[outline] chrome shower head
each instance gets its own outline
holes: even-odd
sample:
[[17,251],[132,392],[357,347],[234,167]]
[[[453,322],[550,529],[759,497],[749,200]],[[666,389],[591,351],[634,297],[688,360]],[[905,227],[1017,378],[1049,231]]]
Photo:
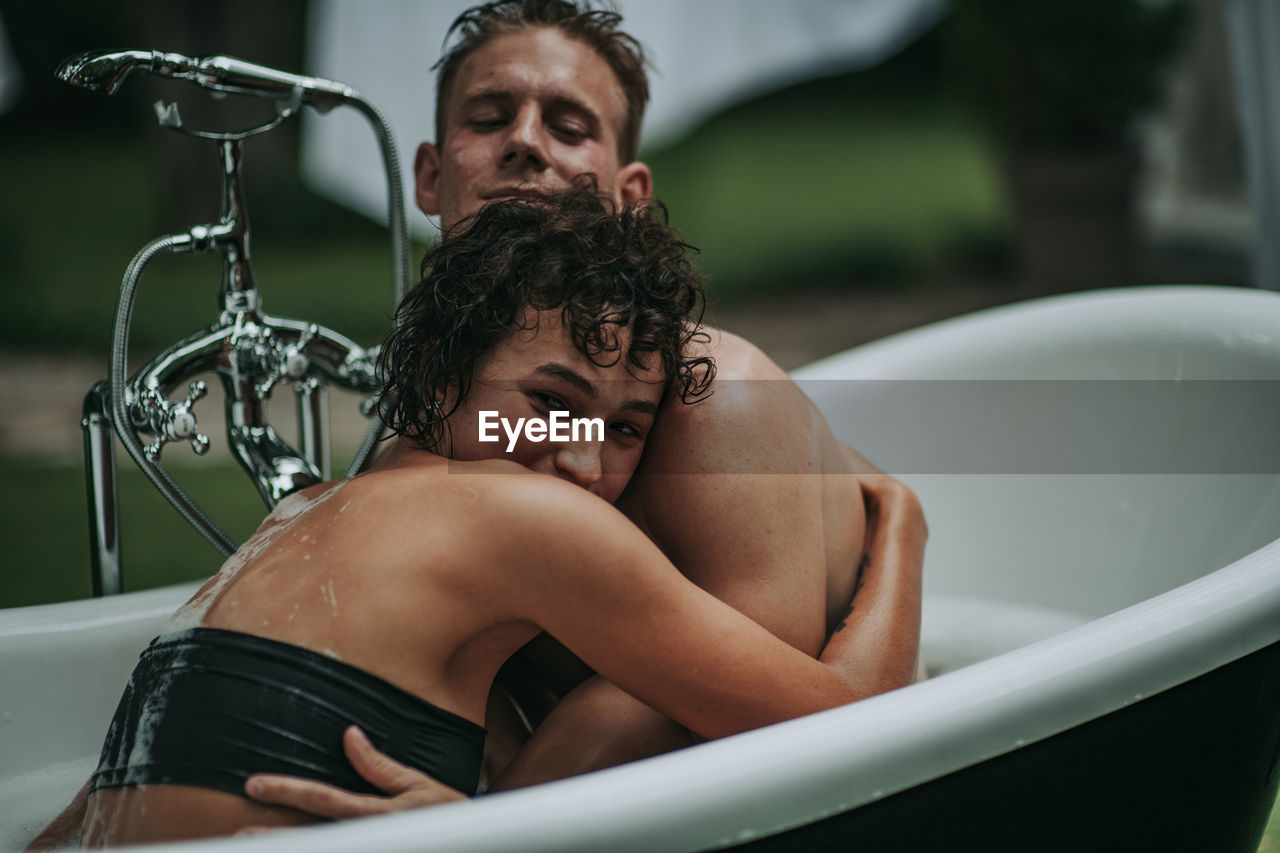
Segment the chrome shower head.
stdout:
[[73,85],[111,95],[116,91],[131,71],[138,67],[146,71],[152,70],[155,55],[152,51],[138,50],[118,51],[90,51],[75,55],[63,61],[54,73],[58,78]]

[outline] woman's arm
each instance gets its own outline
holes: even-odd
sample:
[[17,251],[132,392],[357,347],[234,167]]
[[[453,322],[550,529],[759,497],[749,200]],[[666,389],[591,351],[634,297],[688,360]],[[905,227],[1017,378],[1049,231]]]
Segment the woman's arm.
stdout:
[[[830,635],[823,661],[839,670],[867,696],[906,686],[915,680],[919,646],[921,578],[927,528],[919,502],[907,486],[880,472],[850,449],[868,514],[867,550],[859,589],[845,618]],[[573,691],[554,709],[494,784],[495,789],[515,788],[587,772],[689,745],[689,732],[598,676]],[[591,733],[584,744],[583,731]]]
[[511,616],[539,624],[610,681],[703,737],[720,737],[850,702],[868,695],[847,667],[828,666],[807,656],[686,580],[642,533],[611,507],[567,484],[529,480],[505,491],[505,537],[485,543],[491,565],[506,567],[503,583]]
[[[490,536],[483,559],[504,573],[503,584],[516,618],[529,618],[555,634],[603,674],[671,718],[706,737],[715,737],[814,712],[872,695],[848,649],[855,632],[836,632],[819,662],[794,649],[684,579],[634,526],[605,504],[581,492],[557,490],[555,496],[526,492],[518,480],[504,492],[514,518],[500,539]],[[361,775],[390,794],[389,798],[363,797],[308,780],[262,775],[250,778],[246,793],[256,800],[295,807],[319,816],[338,818],[420,807],[457,796],[428,776],[393,763],[351,732],[344,743],[350,759]],[[917,584],[927,530],[914,495],[891,478],[872,478],[863,486],[874,521],[868,551],[886,564],[901,563],[907,570],[881,572],[904,597]],[[918,601],[913,620],[905,619],[903,643],[918,645]]]
[[921,616],[923,558],[928,529],[919,500],[907,486],[867,465],[858,475],[866,505],[868,522],[868,545],[859,586],[846,617],[833,631],[820,659],[841,669],[868,695],[875,695],[913,683],[918,672]]

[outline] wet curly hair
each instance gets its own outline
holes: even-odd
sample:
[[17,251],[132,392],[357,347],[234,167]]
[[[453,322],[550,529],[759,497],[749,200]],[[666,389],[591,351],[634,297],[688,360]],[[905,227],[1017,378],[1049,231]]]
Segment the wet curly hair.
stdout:
[[[702,277],[687,257],[692,250],[666,222],[665,209],[656,200],[618,210],[591,185],[582,185],[534,203],[520,200],[489,204],[457,225],[422,261],[423,277],[398,306],[394,330],[379,352],[383,418],[389,429],[426,449],[436,450],[447,432],[447,420],[467,396],[475,367],[491,349],[513,331],[531,328],[527,311],[557,311],[576,348],[596,364],[606,368],[624,360],[630,370],[644,370],[656,361],[666,381],[675,381],[683,402],[693,402],[707,394],[715,371],[710,357],[690,358],[685,350],[693,339],[707,339],[700,325],[703,307]],[[457,387],[447,410],[436,402],[442,388]],[[624,352],[619,333],[626,328],[632,333]]]

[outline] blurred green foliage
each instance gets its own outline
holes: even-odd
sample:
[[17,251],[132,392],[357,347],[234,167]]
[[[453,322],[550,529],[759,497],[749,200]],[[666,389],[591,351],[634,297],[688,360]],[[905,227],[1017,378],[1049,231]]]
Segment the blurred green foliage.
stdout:
[[864,288],[898,284],[948,270],[982,256],[981,248],[1001,243],[1004,223],[1000,196],[993,185],[992,166],[980,142],[957,115],[940,110],[898,111],[848,108],[771,122],[741,111],[718,117],[675,149],[651,156],[658,196],[669,206],[672,220],[702,252],[701,267],[711,276],[711,294],[722,299],[804,287]]
[[[801,83],[714,116],[674,148],[646,153],[673,221],[701,251],[713,298],[721,301],[800,287],[864,288],[894,286],[959,265],[1000,270],[1005,254],[1002,206],[980,138],[945,98],[937,36],[930,35],[878,69]],[[51,71],[64,56],[93,46],[136,44],[147,16],[166,17],[157,1],[126,8],[91,4],[78,15],[47,5],[1,2],[0,9],[29,78],[26,100],[0,120],[0,162],[8,204],[0,206],[0,273],[7,286],[7,310],[0,313],[0,349],[75,352],[106,362],[114,304],[126,264],[149,239],[215,218],[220,181],[214,147],[155,127],[139,77],[110,99],[54,82]],[[280,181],[247,181],[256,277],[267,313],[321,322],[369,345],[385,334],[391,310],[391,250],[384,228],[311,193],[297,179],[296,151],[288,149],[289,164]],[[83,476],[77,461],[0,460],[6,495],[1,524],[15,555],[0,585],[0,606],[82,597],[89,589]],[[163,501],[124,457],[120,466],[127,589],[138,589],[211,573],[220,559]],[[158,259],[141,279],[129,348],[139,360],[216,320],[220,264],[216,256],[181,256]],[[180,479],[238,539],[247,535],[264,511],[242,474],[226,461],[180,470]],[[268,61],[239,43],[216,44],[218,23],[167,23],[163,47],[197,54],[226,51]],[[276,48],[282,67],[296,67],[303,27],[295,26]],[[275,133],[245,142],[246,162],[252,164]],[[290,0],[283,13],[300,21],[304,4]],[[188,176],[180,185],[170,183],[174,163]],[[167,196],[193,194],[176,207]]]
[[[1005,218],[990,159],[977,132],[947,99],[940,73],[938,38],[930,35],[881,68],[796,85],[713,117],[677,146],[646,154],[674,222],[699,249],[713,298],[721,300],[801,287],[856,288],[891,286],[962,266],[1000,275],[1008,256]],[[7,195],[19,202],[0,207],[0,271],[11,285],[9,310],[0,315],[0,347],[106,353],[119,280],[132,254],[153,237],[214,219],[220,185],[213,146],[178,137],[154,126],[144,104],[71,90],[55,96],[94,106],[81,129],[67,123],[68,107],[56,108],[48,121],[28,108],[2,120],[20,132],[0,136]],[[384,229],[305,190],[296,178],[296,151],[284,186],[248,182],[255,268],[266,312],[321,322],[369,344],[385,333],[391,309],[391,253]],[[217,313],[218,260],[209,256],[161,258],[147,271],[137,297],[132,350],[144,355],[212,322]],[[179,218],[166,211],[165,191],[201,195],[195,218]],[[191,175],[177,188],[157,159],[163,154]],[[246,161],[253,164],[264,139],[246,142]],[[113,119],[125,113],[139,123],[127,127]],[[53,64],[57,49],[49,46],[41,60]]]
[[[878,286],[919,277],[976,258],[1003,239],[1001,204],[982,145],[957,117],[937,111],[904,116],[864,112],[816,121],[762,125],[751,117],[731,114],[717,118],[682,145],[649,158],[673,221],[702,252],[700,264],[712,278],[712,293],[721,299],[770,288]],[[80,137],[34,136],[0,141],[0,160],[24,165],[10,176],[9,190],[24,203],[0,207],[0,269],[11,284],[8,310],[0,315],[0,346],[105,353],[121,277],[132,255],[154,236],[145,155],[127,137],[99,133],[89,156]],[[390,248],[383,229],[305,193],[293,202],[317,207],[309,233],[258,214],[271,200],[251,206],[255,271],[266,311],[325,323],[368,344],[384,335],[392,308]],[[139,352],[153,351],[215,320],[220,271],[214,256],[182,256],[157,260],[141,279],[132,342]],[[79,175],[73,191],[63,178],[69,162]],[[218,186],[211,149],[207,166],[210,185]]]
[[[701,250],[713,297],[722,301],[773,289],[891,286],[959,264],[1002,264],[1004,224],[987,157],[977,136],[947,101],[942,83],[939,41],[932,34],[878,69],[801,83],[712,117],[686,140],[668,150],[646,152],[673,220]],[[105,361],[120,278],[133,254],[153,237],[215,218],[220,183],[213,145],[184,139],[154,126],[144,77],[110,98],[73,89],[51,78],[58,61],[75,52],[105,45],[133,46],[152,33],[164,47],[197,55],[223,51],[267,62],[274,50],[282,67],[298,67],[304,3],[286,2],[272,25],[276,43],[241,44],[244,29],[226,33],[227,12],[176,11],[157,0],[126,7],[86,4],[84,9],[0,1],[0,10],[27,76],[25,100],[0,119],[0,164],[8,204],[0,206],[0,273],[7,287],[7,310],[0,313],[0,349],[77,352]],[[272,181],[248,180],[255,271],[266,312],[321,322],[368,344],[379,339],[390,323],[391,256],[384,229],[304,189],[297,177],[296,149],[285,146],[289,165]],[[89,591],[83,476],[76,461],[0,460],[6,495],[2,523],[16,555],[0,585],[0,606],[81,597]],[[210,573],[219,562],[215,551],[185,526],[126,459],[120,465],[127,589],[137,589]],[[220,268],[215,256],[159,258],[142,279],[133,320],[131,351],[138,360],[216,320]],[[226,463],[193,467],[184,481],[239,539],[248,534],[263,512],[242,474]],[[246,161],[253,164],[276,133],[246,142]],[[174,164],[187,179],[173,182]]]
[[[153,229],[145,154],[125,136],[100,132],[88,154],[80,137],[34,136],[0,141],[0,159],[24,164],[9,177],[8,187],[24,204],[0,206],[0,265],[8,284],[9,308],[0,314],[0,346],[50,350],[77,350],[106,358],[115,301],[126,266],[135,252],[160,233]],[[313,238],[276,233],[284,229],[254,220],[253,258],[267,313],[304,317],[331,326],[369,345],[383,336],[393,309],[391,249],[384,230],[319,198],[309,198],[314,207],[332,210]],[[135,352],[150,353],[213,322],[218,315],[219,258],[185,255],[161,258],[148,267],[137,295],[132,344]],[[209,146],[207,168],[210,185],[217,189],[218,183],[213,147]],[[63,176],[72,163],[78,176],[73,189]]]
[[[5,569],[0,585],[0,608],[29,605],[88,597],[91,593],[85,476],[81,466],[73,461],[0,458],[0,537],[6,548]],[[122,458],[119,473],[122,557],[126,592],[208,577],[222,564],[223,556],[188,525],[127,458]],[[180,484],[238,541],[243,541],[257,526],[266,511],[241,470],[232,462],[217,464],[191,464],[169,468]]]

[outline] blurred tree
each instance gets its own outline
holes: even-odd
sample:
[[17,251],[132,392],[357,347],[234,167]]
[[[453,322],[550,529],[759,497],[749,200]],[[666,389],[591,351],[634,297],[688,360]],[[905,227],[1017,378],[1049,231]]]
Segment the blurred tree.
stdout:
[[1026,283],[1041,291],[1129,283],[1133,274],[1134,199],[1139,162],[1134,137],[1134,121],[1155,106],[1166,89],[1168,67],[1186,20],[1187,10],[1182,0],[1063,0],[1053,3],[1009,3],[998,0],[955,0],[946,28],[954,79],[997,143],[1003,160]]

